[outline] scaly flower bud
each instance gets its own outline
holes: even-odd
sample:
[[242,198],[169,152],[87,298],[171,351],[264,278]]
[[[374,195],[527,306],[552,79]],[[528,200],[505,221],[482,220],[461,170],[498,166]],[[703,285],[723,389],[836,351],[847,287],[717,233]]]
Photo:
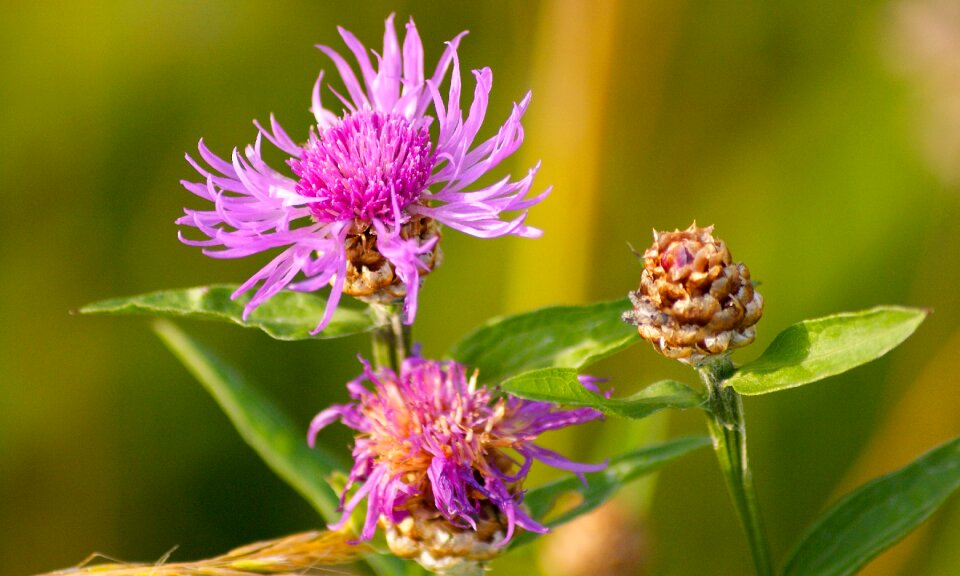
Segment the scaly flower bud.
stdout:
[[754,289],[748,268],[742,263],[733,263],[725,244],[711,235],[713,227],[698,228],[695,223],[684,231],[654,232],[654,244],[643,253],[644,266],[639,289],[629,294],[635,309],[623,314],[624,321],[637,326],[640,336],[651,342],[662,355],[691,364],[700,363],[705,357],[720,354],[751,343],[755,337],[755,325],[763,314],[763,298]]

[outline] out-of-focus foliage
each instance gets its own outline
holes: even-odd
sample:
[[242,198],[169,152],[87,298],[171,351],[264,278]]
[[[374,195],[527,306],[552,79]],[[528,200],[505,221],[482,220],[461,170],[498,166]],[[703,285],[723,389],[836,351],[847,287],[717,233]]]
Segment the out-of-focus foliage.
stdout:
[[[0,193],[6,217],[0,231],[0,495],[0,558],[11,575],[68,567],[95,551],[125,560],[150,562],[179,544],[173,560],[211,557],[242,544],[321,526],[316,513],[259,461],[213,402],[138,319],[68,316],[67,311],[103,298],[248,278],[256,262],[212,260],[177,242],[173,221],[193,198],[176,183],[194,174],[182,157],[202,137],[219,154],[254,140],[253,120],[275,113],[297,140],[306,135],[310,88],[320,67],[333,68],[312,45],[338,44],[337,23],[374,44],[387,13],[416,17],[430,61],[458,31],[470,29],[461,52],[464,67],[492,66],[495,79],[490,115],[500,119],[532,87],[523,157],[510,167],[516,173],[542,158],[538,186],[554,185],[553,197],[531,211],[529,223],[546,229],[544,239],[479,241],[451,233],[443,238],[445,261],[424,283],[415,337],[436,357],[490,316],[554,304],[576,304],[621,298],[637,284],[640,266],[625,244],[647,245],[650,230],[714,224],[737,260],[747,262],[767,302],[756,345],[734,354],[739,363],[757,357],[777,332],[802,319],[890,303],[932,308],[935,312],[909,341],[882,359],[821,384],[745,400],[755,481],[777,559],[781,559],[822,509],[870,477],[902,467],[924,451],[960,433],[956,388],[960,315],[960,199],[955,70],[960,57],[960,17],[952,1],[686,3],[676,1],[449,3],[434,0],[399,2],[13,2],[0,21]],[[749,556],[713,458],[703,450],[662,471],[645,525],[651,574],[743,574],[749,569]],[[280,342],[233,326],[192,323],[189,329],[264,386],[305,427],[316,410],[345,397],[343,383],[360,371],[354,355],[370,346],[362,335],[331,341]],[[952,501],[925,529],[870,564],[868,574],[954,574],[960,505]],[[608,458],[655,436],[703,433],[701,413],[674,413],[669,424],[596,423],[592,433],[555,435],[566,454]],[[593,373],[615,375],[618,397],[659,379],[693,382],[691,372],[638,345],[591,368]],[[498,573],[528,574],[540,544],[497,566]],[[320,439],[346,456],[347,432],[332,430]]]
[[788,576],[812,575],[817,576],[853,574],[871,559],[910,532],[936,510],[960,485],[960,439],[955,439],[929,452],[902,469],[871,481],[847,496],[823,515],[803,538],[784,564],[783,575]]
[[246,381],[234,367],[225,365],[212,352],[201,347],[174,324],[167,321],[154,322],[154,330],[170,350],[215,399],[245,441],[258,453],[265,463],[308,501],[327,522],[338,520],[338,497],[326,480],[336,472],[346,468],[345,462],[336,460],[321,447],[311,449],[302,439],[302,435],[286,416],[276,408],[271,398]]

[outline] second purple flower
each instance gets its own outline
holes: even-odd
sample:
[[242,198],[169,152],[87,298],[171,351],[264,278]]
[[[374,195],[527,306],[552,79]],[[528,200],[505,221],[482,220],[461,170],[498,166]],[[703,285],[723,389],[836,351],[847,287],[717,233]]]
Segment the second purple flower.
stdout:
[[[376,66],[366,48],[348,30],[338,30],[359,65],[360,78],[344,58],[330,47],[318,46],[333,61],[347,90],[344,96],[330,88],[343,107],[339,116],[321,104],[322,72],[314,87],[311,108],[316,120],[303,145],[296,143],[272,117],[269,131],[259,124],[256,142],[241,152],[235,148],[229,162],[211,152],[201,140],[198,152],[209,168],[187,156],[204,181],[182,183],[189,191],[214,204],[208,210],[188,210],[176,223],[197,228],[207,238],[182,242],[203,247],[206,255],[221,258],[238,258],[278,248],[284,250],[237,289],[234,298],[257,287],[244,312],[245,316],[283,288],[310,292],[332,285],[326,310],[314,333],[321,331],[329,321],[343,292],[367,301],[384,303],[404,299],[404,322],[411,323],[416,313],[419,280],[440,262],[439,223],[483,239],[504,236],[538,237],[541,230],[524,225],[528,208],[542,200],[550,190],[528,198],[536,166],[518,181],[508,176],[489,186],[473,187],[477,180],[518,149],[524,137],[521,119],[530,100],[529,92],[493,137],[474,145],[486,113],[493,75],[489,68],[472,71],[477,85],[466,118],[460,104],[462,87],[457,48],[463,32],[448,43],[430,79],[425,76],[422,43],[411,19],[401,48],[391,17],[387,19],[382,54],[373,53]],[[262,137],[287,154],[291,176],[272,169],[261,157]],[[440,93],[449,70],[449,88]]]
[[[308,441],[312,447],[318,432],[336,420],[357,431],[353,451],[354,463],[341,497],[342,518],[330,528],[340,530],[365,499],[367,504],[359,540],[371,540],[379,523],[383,525],[393,554],[414,559],[439,574],[462,562],[484,562],[499,554],[518,528],[541,534],[548,529],[527,514],[522,504],[526,476],[535,460],[573,472],[586,482],[585,473],[600,471],[607,465],[577,463],[534,443],[542,433],[601,419],[603,414],[591,408],[562,409],[553,404],[500,395],[478,383],[479,372],[468,375],[465,367],[453,361],[439,362],[415,356],[405,359],[398,372],[385,368],[375,370],[365,361],[363,375],[347,384],[352,402],[334,405],[320,412],[309,426]],[[595,389],[596,378],[580,377],[587,389]]]

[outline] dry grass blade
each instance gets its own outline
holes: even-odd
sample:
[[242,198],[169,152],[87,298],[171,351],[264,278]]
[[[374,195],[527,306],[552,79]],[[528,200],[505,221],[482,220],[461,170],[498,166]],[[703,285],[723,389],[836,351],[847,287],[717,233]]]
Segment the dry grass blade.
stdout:
[[40,576],[71,575],[125,576],[242,576],[261,575],[288,576],[308,574],[321,571],[329,572],[329,566],[348,563],[358,559],[372,550],[364,544],[353,545],[348,543],[351,535],[343,532],[321,531],[311,531],[273,540],[258,542],[238,548],[215,558],[195,562],[167,563],[163,560],[154,564],[113,563],[89,565],[90,561],[100,556],[96,555],[76,567],[50,573]]

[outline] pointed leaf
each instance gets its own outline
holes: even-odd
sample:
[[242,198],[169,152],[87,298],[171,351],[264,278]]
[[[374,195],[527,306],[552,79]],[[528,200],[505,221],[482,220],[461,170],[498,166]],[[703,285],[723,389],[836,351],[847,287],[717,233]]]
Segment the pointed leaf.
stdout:
[[332,456],[319,449],[310,449],[306,442],[306,430],[295,425],[269,398],[247,382],[238,372],[220,360],[169,321],[159,320],[154,325],[154,329],[164,343],[171,351],[203,385],[219,404],[243,438],[276,473],[309,501],[327,521],[337,520],[338,497],[324,479],[333,471],[345,467]]
[[[556,527],[594,509],[606,501],[618,490],[630,481],[652,472],[692,451],[710,444],[709,438],[701,436],[677,438],[657,445],[645,447],[613,458],[607,468],[599,472],[586,474],[586,486],[577,477],[567,477],[528,492],[523,501],[533,518],[549,527]],[[515,538],[511,545],[523,544],[537,537],[534,533],[526,532]],[[553,511],[557,504],[571,496],[577,501],[572,507],[559,511]]]
[[640,340],[635,328],[624,323],[620,318],[623,311],[629,310],[632,305],[625,299],[582,306],[567,306],[544,308],[531,312],[494,319],[474,330],[452,348],[448,355],[459,362],[474,368],[479,368],[482,381],[487,384],[495,384],[507,377],[537,368],[551,367],[580,368],[625,348]]
[[328,339],[371,331],[375,328],[373,320],[366,312],[341,307],[336,310],[328,326],[319,334],[311,336],[310,331],[316,327],[324,313],[326,301],[316,294],[283,291],[273,296],[252,312],[246,321],[242,317],[243,309],[250,296],[246,294],[234,300],[230,298],[237,287],[232,285],[216,285],[212,286],[161,291],[141,295],[104,300],[81,308],[79,312],[85,314],[145,315],[165,317],[185,317],[225,321],[249,328],[258,328],[277,340]]
[[960,437],[927,453],[906,467],[868,483],[847,496],[821,517],[805,536],[789,558],[782,573],[785,576],[825,576],[853,574],[871,559],[904,537],[921,523],[941,505],[948,496],[960,487]]
[[903,307],[885,306],[858,312],[846,313],[800,322],[781,332],[759,358],[739,368],[725,383],[743,395],[759,395],[802,385],[844,372],[878,358],[902,342],[913,333],[929,312],[925,310]]
[[567,405],[592,407],[605,413],[633,419],[641,419],[665,408],[675,408],[682,409],[701,406],[704,400],[700,394],[684,384],[676,381],[666,380],[655,383],[628,397],[607,399],[584,388],[578,379],[576,370],[567,368],[545,368],[524,373],[508,379],[501,384],[502,389],[514,395],[524,398]]

